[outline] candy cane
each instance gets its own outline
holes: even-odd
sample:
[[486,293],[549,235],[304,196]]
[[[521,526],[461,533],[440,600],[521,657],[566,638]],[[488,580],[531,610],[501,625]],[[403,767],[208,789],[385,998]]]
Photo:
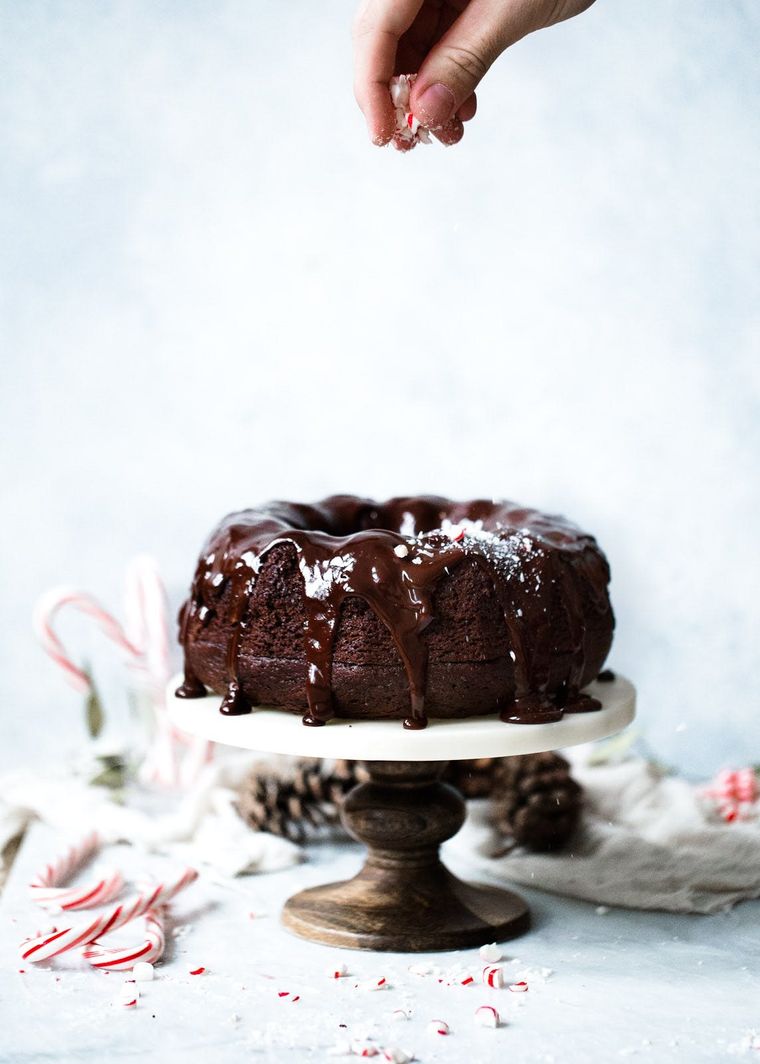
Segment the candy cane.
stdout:
[[[169,633],[167,622],[167,597],[155,560],[142,554],[130,563],[126,576],[125,607],[126,623],[124,627],[89,594],[68,587],[54,588],[40,598],[34,612],[34,627],[45,651],[62,670],[70,684],[83,694],[92,692],[92,682],[87,673],[70,658],[54,628],[55,617],[63,607],[69,606],[93,618],[105,636],[117,645],[124,655],[131,670],[138,675],[149,696],[155,719],[155,733],[140,771],[141,780],[170,787],[191,785],[197,778],[203,766],[211,760],[213,743],[180,733],[169,721],[165,703],[165,688],[171,672]],[[180,758],[180,751],[187,748],[185,755]]]
[[188,867],[178,878],[168,883],[159,883],[146,892],[141,893],[101,915],[86,924],[53,930],[24,941],[20,947],[21,958],[35,963],[52,958],[73,949],[93,942],[159,905],[167,902],[197,878],[197,871]]
[[92,691],[92,683],[87,673],[69,658],[61,641],[53,627],[54,618],[64,606],[70,606],[95,619],[104,635],[113,642],[132,659],[141,658],[141,652],[128,638],[120,623],[90,595],[69,587],[56,587],[42,595],[36,604],[33,616],[34,629],[46,653],[58,664],[73,687],[84,694]]
[[152,962],[159,959],[163,954],[165,946],[164,921],[165,911],[162,906],[146,911],[143,918],[144,928],[144,938],[141,943],[119,948],[104,947],[99,940],[94,941],[86,946],[81,955],[95,968],[103,970],[130,970],[139,962]]
[[67,880],[75,869],[86,862],[101,846],[101,841],[96,832],[86,835],[78,844],[73,845],[62,855],[53,862],[48,864],[34,877],[29,887],[30,895],[35,902],[44,906],[53,906],[65,911],[83,909],[106,903],[116,897],[123,885],[123,878],[120,872],[113,870],[105,874],[96,882],[77,887],[64,887],[59,885]]

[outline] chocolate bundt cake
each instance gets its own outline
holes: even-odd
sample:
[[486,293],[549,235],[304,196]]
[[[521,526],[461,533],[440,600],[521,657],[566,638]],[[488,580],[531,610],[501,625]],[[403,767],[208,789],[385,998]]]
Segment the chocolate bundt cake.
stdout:
[[504,721],[519,723],[556,721],[565,713],[596,709],[600,704],[581,691],[601,670],[611,644],[614,621],[608,594],[609,567],[594,538],[561,517],[550,516],[509,503],[478,500],[461,503],[431,496],[392,499],[384,504],[351,496],[335,496],[313,505],[278,502],[227,516],[211,535],[202,552],[188,598],[180,612],[180,639],[185,653],[185,679],[177,694],[185,698],[202,697],[208,688],[223,696],[222,713],[245,713],[254,705],[268,705],[303,713],[305,724],[318,725],[335,716],[354,718],[401,718],[409,729],[424,727],[428,717],[455,717],[499,713]]

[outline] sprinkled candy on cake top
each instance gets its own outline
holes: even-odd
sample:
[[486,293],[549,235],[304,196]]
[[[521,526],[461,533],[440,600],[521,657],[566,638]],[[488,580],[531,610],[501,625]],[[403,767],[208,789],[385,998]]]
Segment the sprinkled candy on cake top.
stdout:
[[[313,506],[281,502],[227,516],[211,536],[201,556],[189,598],[181,612],[181,638],[186,654],[186,680],[178,693],[188,698],[205,695],[205,681],[218,686],[220,673],[226,676],[222,712],[245,713],[257,699],[256,682],[248,668],[241,670],[241,650],[254,657],[260,680],[298,668],[295,648],[287,651],[286,660],[267,665],[272,623],[279,632],[289,618],[267,614],[272,589],[257,592],[264,566],[277,548],[295,558],[300,591],[292,607],[303,620],[305,724],[322,724],[334,714],[333,663],[341,613],[352,600],[362,600],[390,634],[407,676],[410,703],[404,725],[413,729],[426,726],[430,633],[436,633],[438,590],[464,566],[478,571],[491,586],[504,634],[493,631],[488,648],[470,648],[467,623],[456,622],[449,640],[446,674],[456,680],[458,662],[494,660],[502,690],[490,710],[515,723],[556,721],[565,713],[599,706],[580,690],[601,668],[611,640],[613,621],[607,591],[609,568],[594,539],[564,519],[491,499],[460,503],[434,496],[393,499],[383,504],[351,496],[335,496]],[[455,715],[468,715],[472,693],[463,679],[454,691]],[[351,667],[352,682],[361,685],[363,676],[361,662]],[[281,703],[295,709],[292,683]],[[477,597],[463,604],[467,611],[483,609]],[[377,686],[374,698],[386,697]],[[385,667],[396,669],[396,658]]]

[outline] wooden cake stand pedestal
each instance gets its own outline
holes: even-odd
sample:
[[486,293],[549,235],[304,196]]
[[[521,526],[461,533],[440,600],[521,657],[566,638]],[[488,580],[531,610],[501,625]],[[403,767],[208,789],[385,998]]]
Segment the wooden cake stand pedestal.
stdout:
[[286,902],[281,919],[286,927],[299,936],[336,947],[413,952],[461,949],[510,938],[527,931],[530,921],[529,907],[519,895],[500,888],[464,883],[445,868],[439,857],[439,845],[457,833],[465,818],[465,802],[457,790],[439,779],[448,761],[524,754],[563,748],[614,734],[631,722],[635,713],[635,690],[627,680],[619,676],[611,683],[593,683],[586,690],[603,703],[600,711],[568,715],[557,723],[528,725],[504,724],[496,717],[430,721],[425,731],[406,731],[400,721],[332,721],[320,728],[305,727],[297,715],[262,707],[245,716],[226,717],[217,712],[221,699],[213,694],[198,700],[180,700],[173,695],[181,677],[170,685],[168,701],[172,721],[180,730],[221,743],[264,752],[320,758],[342,758],[364,762],[370,780],[353,788],[345,800],[341,815],[349,833],[368,847],[364,867],[353,879],[300,891]]

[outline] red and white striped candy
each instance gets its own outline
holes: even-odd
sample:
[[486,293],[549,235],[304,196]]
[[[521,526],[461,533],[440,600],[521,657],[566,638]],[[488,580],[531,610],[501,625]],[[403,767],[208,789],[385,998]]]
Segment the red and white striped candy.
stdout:
[[82,693],[89,693],[93,687],[88,674],[68,657],[63,644],[53,628],[53,622],[58,612],[65,606],[69,606],[95,619],[104,635],[113,642],[133,661],[141,658],[141,651],[128,638],[122,626],[90,595],[69,587],[52,588],[38,600],[34,611],[33,622],[36,633],[46,653],[60,666],[70,683]]
[[153,962],[162,956],[165,948],[164,919],[164,911],[161,907],[147,911],[143,916],[144,930],[144,938],[142,942],[119,948],[107,947],[98,941],[91,942],[83,951],[83,956],[93,967],[103,970],[130,970],[139,962]]
[[756,773],[750,766],[737,770],[722,769],[709,785],[703,788],[703,793],[715,801],[718,813],[727,823],[751,818],[753,814],[753,807],[760,797],[760,787]]
[[159,883],[144,893],[139,894],[87,923],[46,933],[24,941],[20,947],[21,958],[35,963],[50,959],[70,950],[87,945],[95,941],[159,905],[167,902],[197,878],[197,872],[189,867],[177,878],[167,883]]
[[497,965],[490,965],[483,968],[482,979],[484,984],[492,988],[504,988],[504,980],[503,969]]
[[444,1035],[445,1036],[450,1034],[450,1029],[448,1024],[442,1020],[431,1020],[427,1027],[428,1032],[432,1034]]
[[77,887],[65,887],[61,886],[79,866],[85,863],[100,847],[101,841],[97,833],[91,832],[54,861],[48,864],[34,877],[29,887],[30,895],[35,902],[41,905],[67,911],[89,908],[111,901],[120,891],[124,882],[121,873],[114,870],[103,875],[99,880]]
[[405,1050],[399,1047],[387,1047],[382,1050],[383,1059],[389,1062],[389,1064],[410,1064],[415,1058]]
[[527,992],[529,988],[527,981],[518,981],[508,986],[508,989],[512,992],[516,993],[520,993]]
[[492,1006],[485,1005],[478,1008],[475,1013],[476,1022],[480,1025],[485,1027],[496,1028],[500,1025],[500,1019],[498,1011]]

